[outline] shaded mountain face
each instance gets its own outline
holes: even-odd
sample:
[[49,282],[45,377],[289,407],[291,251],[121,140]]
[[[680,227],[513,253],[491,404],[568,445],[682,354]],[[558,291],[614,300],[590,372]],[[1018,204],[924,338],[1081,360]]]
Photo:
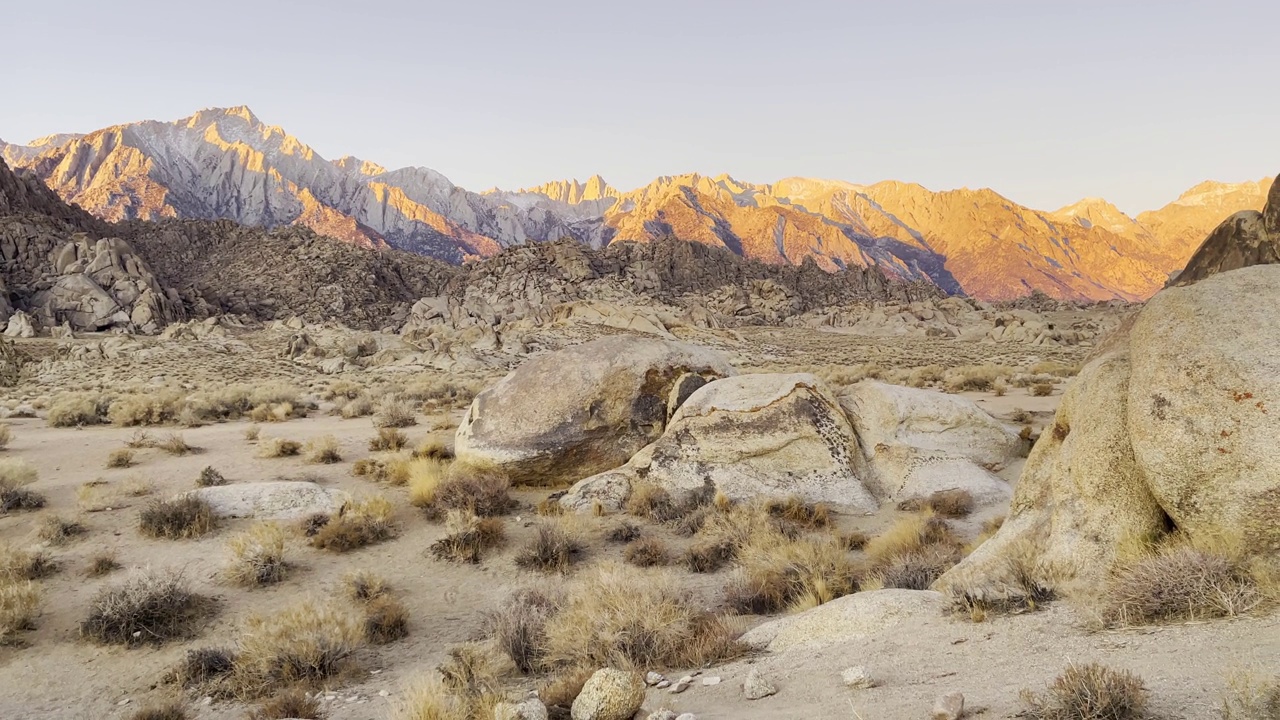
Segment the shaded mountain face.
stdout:
[[352,156],[329,161],[281,128],[262,123],[247,107],[204,110],[176,122],[142,122],[105,128],[87,135],[52,135],[24,146],[0,144],[0,157],[32,172],[62,197],[107,220],[180,218],[222,220],[269,228],[296,225],[364,247],[401,249],[455,263],[494,255],[508,247],[567,238],[596,249],[621,241],[646,242],[672,236],[721,248],[770,264],[798,266],[808,260],[825,270],[875,267],[891,279],[931,282],[946,291],[994,301],[1024,296],[1033,291],[1072,300],[1142,299],[1157,291],[1221,219],[1241,210],[1260,209],[1271,183],[1201,184],[1162,209],[1131,218],[1103,200],[1086,200],[1050,214],[1023,207],[990,190],[930,191],[918,185],[894,182],[864,185],[796,177],[765,185],[740,182],[727,176],[671,175],[625,193],[596,176],[585,182],[561,181],[523,190],[471,193],[426,167],[392,170]]

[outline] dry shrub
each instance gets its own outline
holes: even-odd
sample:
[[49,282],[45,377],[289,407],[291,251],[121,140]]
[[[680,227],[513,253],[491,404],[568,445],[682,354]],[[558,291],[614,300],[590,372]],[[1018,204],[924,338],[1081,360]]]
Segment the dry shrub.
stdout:
[[147,537],[169,539],[188,539],[203,535],[213,530],[217,524],[216,518],[209,503],[200,497],[188,495],[173,499],[155,501],[142,510],[139,516],[139,531]]
[[1261,678],[1249,673],[1236,673],[1230,678],[1222,706],[1222,720],[1280,720],[1280,677]]
[[369,450],[373,452],[388,451],[399,451],[408,445],[408,436],[397,428],[380,428],[378,434],[369,440],[368,444]]
[[277,524],[269,522],[259,522],[245,531],[230,538],[227,543],[230,559],[223,571],[226,578],[232,583],[244,586],[258,586],[276,583],[284,579],[288,568],[284,559],[285,539],[284,532]]
[[611,526],[605,533],[605,537],[612,542],[627,543],[634,541],[640,538],[642,534],[640,526],[630,521],[622,520]]
[[282,692],[268,699],[248,714],[248,720],[318,720],[322,717],[319,696],[310,696],[302,691],[294,689]]
[[450,465],[444,479],[438,482],[430,495],[432,499],[423,506],[413,501],[421,496],[414,493],[414,487],[425,487],[425,485],[414,486],[411,473],[411,502],[423,508],[429,518],[439,519],[452,510],[463,510],[482,517],[492,517],[506,514],[518,505],[509,495],[510,482],[506,474],[496,469],[474,465],[454,463]]
[[1034,416],[1027,410],[1020,408],[1015,408],[1011,413],[1009,418],[1012,423],[1026,425],[1032,422]]
[[365,603],[386,595],[389,591],[389,587],[384,578],[374,573],[364,570],[350,572],[342,578],[342,583],[346,596],[356,602]]
[[339,379],[328,385],[324,394],[324,398],[328,400],[343,399],[351,400],[361,396],[365,388],[358,383],[349,380]]
[[39,509],[45,505],[45,496],[26,487],[37,480],[38,474],[34,466],[24,460],[15,458],[0,459],[0,514],[18,510],[26,510]]
[[221,648],[206,647],[188,650],[175,673],[177,681],[184,687],[200,687],[204,689],[213,689],[210,684],[226,678],[234,669],[236,656],[232,651]]
[[350,612],[331,606],[306,601],[268,616],[253,615],[248,619],[240,635],[231,678],[237,696],[244,697],[261,697],[297,684],[316,685],[336,676],[349,666],[351,655],[364,644],[364,629],[360,619]]
[[114,554],[109,552],[104,552],[91,558],[85,570],[85,574],[90,577],[101,577],[116,571],[122,567],[116,559]]
[[909,373],[906,382],[906,384],[912,387],[921,388],[934,383],[938,383],[943,381],[946,369],[943,365],[936,364],[913,368]]
[[245,428],[243,435],[247,442],[255,442],[259,439],[261,431],[261,427],[255,423]]
[[6,449],[8,446],[12,438],[12,429],[10,425],[2,423],[0,423],[0,450]]
[[332,435],[326,435],[318,438],[313,438],[307,442],[305,461],[312,464],[334,464],[342,461],[337,439]]
[[825,504],[817,503],[810,503],[797,496],[792,496],[784,499],[772,499],[765,501],[764,507],[766,512],[773,516],[807,529],[817,529],[829,527],[831,521],[829,508]]
[[1126,671],[1119,671],[1094,663],[1082,665],[1071,665],[1040,694],[1024,690],[1022,696],[1027,708],[1024,714],[1033,720],[1141,720],[1148,717],[1149,694],[1141,678]]
[[453,448],[448,442],[439,438],[428,437],[423,440],[413,452],[413,457],[417,458],[419,457],[436,459],[441,460],[450,460],[454,459],[455,455]]
[[1046,397],[1052,395],[1055,387],[1053,382],[1046,381],[1034,383],[1031,387],[1031,395],[1039,397]]
[[312,547],[340,552],[345,552],[393,538],[397,530],[393,518],[394,506],[383,497],[372,497],[358,502],[348,502],[310,537]]
[[46,415],[46,423],[52,427],[75,427],[101,424],[105,422],[110,402],[109,398],[100,395],[80,393],[58,395],[51,403]]
[[694,542],[686,549],[685,562],[689,570],[696,573],[715,572],[735,558],[739,550],[755,538],[769,537],[785,541],[797,538],[800,533],[800,527],[778,514],[770,513],[767,502],[756,502],[726,505],[724,509],[706,514],[694,537]]
[[903,511],[914,512],[925,510],[930,510],[937,515],[946,518],[960,518],[968,516],[974,509],[975,502],[972,496],[968,491],[961,489],[949,489],[934,492],[926,498],[915,497],[906,499],[899,503],[898,509]]
[[7,580],[34,580],[44,578],[56,572],[58,568],[57,563],[43,550],[31,551],[25,550],[5,544],[0,546],[0,581]]
[[448,659],[438,669],[445,687],[462,701],[466,709],[465,718],[485,719],[494,717],[495,706],[502,698],[502,681],[513,669],[506,657],[490,644],[472,642],[450,648]]
[[539,696],[551,712],[550,718],[571,718],[571,708],[574,701],[580,694],[587,681],[596,672],[596,668],[587,666],[558,669],[550,679],[548,679],[538,691]]
[[80,635],[103,644],[158,644],[173,639],[190,636],[194,625],[209,607],[209,601],[191,591],[181,573],[174,571],[155,571],[148,569],[134,575],[119,584],[105,588],[91,601],[89,614],[80,624]]
[[563,517],[539,521],[536,535],[532,542],[521,549],[515,557],[516,564],[521,567],[549,572],[564,572],[580,559],[585,547],[572,517]]
[[125,442],[126,447],[133,449],[142,449],[153,448],[156,446],[156,442],[148,432],[144,430],[136,430]]
[[738,550],[737,557],[740,567],[726,587],[726,602],[730,608],[742,613],[771,614],[787,608],[798,610],[812,608],[856,591],[861,568],[850,559],[847,552],[836,539],[828,537],[791,540],[772,534],[763,534]]
[[107,419],[114,425],[121,427],[130,427],[142,425],[157,425],[172,422],[177,416],[183,400],[182,393],[169,390],[152,393],[133,393],[120,396],[111,402],[107,412]]
[[445,461],[429,458],[415,458],[408,462],[407,467],[410,504],[423,509],[429,508],[434,504],[439,487],[444,481],[450,465]]
[[392,720],[476,720],[463,700],[455,695],[438,680],[432,679],[418,684],[410,689],[391,713]]
[[563,603],[545,624],[546,639],[544,663],[551,667],[579,667],[583,666],[628,668],[695,667],[734,656],[740,652],[735,634],[721,617],[701,609],[699,604],[682,586],[675,574],[661,570],[638,571],[613,562],[590,568],[567,586]]
[[564,515],[566,511],[559,501],[564,494],[563,492],[557,492],[539,501],[535,506],[535,514],[546,517],[554,517]]
[[[1009,547],[1004,554],[1004,581],[998,594],[964,587],[951,588],[952,609],[968,613],[973,622],[982,622],[991,614],[1005,615],[1037,610],[1056,598],[1055,587],[1061,579],[1062,574],[1043,561],[1037,548],[1030,541],[1018,541]],[[993,532],[992,525],[999,524],[989,520],[985,527]]]
[[408,628],[409,612],[402,602],[397,599],[385,595],[368,602],[365,608],[364,631],[366,640],[371,644],[380,645],[388,644],[408,636]]
[[864,549],[870,538],[866,533],[856,530],[852,530],[836,534],[837,540],[847,551],[858,551]]
[[380,404],[373,421],[374,426],[378,428],[400,428],[409,427],[417,424],[415,408],[407,402],[389,395]]
[[959,539],[947,523],[929,510],[902,517],[883,533],[867,542],[863,551],[874,566],[886,565],[895,558],[916,551],[933,544],[959,545]]
[[624,550],[624,558],[627,563],[640,567],[666,566],[671,562],[671,556],[664,542],[657,538],[650,537],[636,540],[628,544]]
[[450,510],[446,522],[447,534],[430,546],[430,553],[437,559],[461,563],[479,563],[487,550],[501,545],[505,540],[505,531],[502,521],[496,518],[481,518],[467,511]]
[[1083,366],[1079,364],[1069,365],[1053,361],[1042,361],[1031,366],[1029,370],[1032,374],[1041,375],[1051,375],[1064,378],[1070,377],[1078,375]]
[[1113,627],[1226,617],[1244,614],[1262,605],[1267,599],[1258,587],[1262,565],[1251,563],[1241,546],[1223,541],[1208,541],[1197,544],[1182,538],[1171,538],[1158,546],[1118,560],[1101,589],[1098,608],[1103,623]]
[[965,391],[990,391],[998,380],[1006,379],[1013,374],[1013,369],[1004,366],[990,365],[972,365],[953,368],[947,371],[944,378],[945,391],[953,393]]
[[302,447],[301,443],[291,440],[276,437],[274,438],[268,438],[259,450],[259,457],[268,459],[272,458],[289,457],[297,456],[301,453]]
[[38,532],[39,538],[51,545],[58,546],[66,544],[78,537],[87,533],[89,529],[82,523],[75,520],[67,520],[57,516],[51,516],[44,519]]
[[932,544],[907,553],[895,556],[868,577],[863,589],[877,589],[892,588],[916,590],[927,590],[944,573],[962,559],[961,549],[950,545]]
[[1008,383],[1004,378],[999,378],[992,384],[991,391],[996,397],[1002,397],[1007,394],[1009,387]]
[[362,395],[353,398],[341,406],[339,413],[344,419],[353,419],[371,416],[374,412],[374,405],[372,401],[368,396]]
[[156,704],[152,704],[142,707],[131,715],[130,720],[186,720],[189,716],[181,703],[176,701],[166,701]]
[[35,621],[39,614],[42,597],[39,587],[29,580],[16,577],[0,575],[0,645],[7,643],[14,634],[35,628]]
[[121,468],[127,468],[132,466],[135,455],[133,450],[126,448],[119,448],[111,451],[108,456],[106,467],[110,469]]
[[486,614],[484,622],[485,633],[494,640],[498,648],[508,656],[520,672],[529,674],[541,669],[546,649],[546,626],[549,619],[557,610],[562,600],[558,595],[536,588],[526,588],[515,591],[497,610]]
[[678,521],[708,504],[712,494],[710,490],[691,494],[680,502],[676,502],[665,489],[648,482],[641,481],[634,483],[624,509],[628,514],[663,523],[672,523]]

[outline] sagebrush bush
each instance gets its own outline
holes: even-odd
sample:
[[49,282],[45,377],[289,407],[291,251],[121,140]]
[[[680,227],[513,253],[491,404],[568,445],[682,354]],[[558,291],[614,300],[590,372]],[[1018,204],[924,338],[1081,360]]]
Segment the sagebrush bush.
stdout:
[[920,550],[930,545],[938,544],[960,546],[959,539],[949,525],[930,510],[902,517],[883,533],[869,540],[864,547],[864,553],[873,565],[880,567],[885,566],[895,558]]
[[641,567],[667,566],[671,561],[671,556],[665,543],[659,539],[650,537],[633,541],[624,548],[624,559],[629,564]]
[[[430,519],[440,519],[453,510],[465,511],[481,517],[492,517],[506,514],[515,508],[517,504],[509,495],[510,482],[506,474],[492,468],[452,463],[443,477],[429,494],[430,500],[424,504],[419,504]],[[413,481],[411,476],[411,498],[421,502],[421,494],[413,494]]]
[[515,563],[521,567],[549,572],[565,572],[570,566],[578,561],[585,549],[585,545],[572,521],[566,521],[563,517],[541,520],[537,525],[537,531],[532,542],[521,549],[515,556]]
[[39,538],[51,545],[58,546],[66,544],[78,537],[87,533],[88,529],[84,524],[77,520],[69,520],[56,516],[51,516],[44,519],[38,532]]
[[353,653],[364,645],[364,629],[358,617],[351,612],[332,606],[306,601],[270,615],[254,615],[247,620],[239,638],[231,677],[237,696],[250,698],[266,696],[296,684],[316,684],[338,675],[348,664]]
[[96,595],[90,604],[89,615],[80,623],[80,632],[85,637],[104,644],[156,644],[190,635],[195,624],[209,607],[209,601],[191,591],[181,573],[174,571],[156,571],[148,569],[135,574],[119,584],[105,588]]
[[1052,395],[1055,387],[1053,382],[1044,381],[1042,382],[1037,382],[1031,386],[1031,392],[1032,396],[1045,397]]
[[970,492],[962,489],[949,489],[935,492],[927,497],[911,497],[899,503],[898,509],[903,511],[916,512],[923,510],[930,510],[937,515],[946,518],[964,518],[974,510],[975,502]]
[[1280,720],[1280,677],[1261,677],[1251,673],[1235,673],[1231,676],[1222,704],[1222,720]]
[[564,598],[543,588],[524,588],[513,592],[497,609],[486,614],[484,621],[485,634],[494,640],[500,650],[505,653],[522,673],[529,674],[539,670],[542,666],[546,651],[546,624],[556,611]]
[[43,578],[53,574],[58,568],[57,563],[43,550],[29,551],[6,544],[0,544],[0,580],[34,580]]
[[496,717],[496,707],[503,697],[502,681],[512,670],[511,664],[492,644],[472,642],[450,648],[447,659],[438,669],[445,689],[461,702],[466,718],[486,718]]
[[366,570],[359,570],[346,574],[342,580],[342,585],[348,598],[356,602],[364,603],[386,595],[389,591],[389,586],[383,577]]
[[390,643],[408,636],[409,611],[400,600],[385,595],[368,602],[365,607],[364,628],[365,639],[371,644],[382,645]]
[[[625,520],[621,520],[614,524],[605,531],[605,538],[613,542],[629,543],[638,539],[642,536],[643,532],[640,526],[632,522]],[[555,513],[557,515],[564,513]],[[560,507],[558,503],[555,504]]]
[[100,395],[78,393],[61,394],[53,399],[46,414],[46,423],[53,427],[73,427],[95,425],[104,423],[110,403],[110,399]]
[[738,569],[726,585],[726,604],[741,613],[770,614],[786,609],[801,610],[815,607],[855,591],[862,568],[850,559],[846,550],[836,539],[831,537],[790,539],[765,532],[754,538],[737,551]]
[[182,435],[178,433],[169,433],[161,440],[156,445],[158,448],[171,455],[178,456],[184,456],[198,451],[199,449],[192,446],[187,443]]
[[133,450],[128,448],[121,448],[110,451],[106,463],[106,467],[110,469],[127,468],[133,465],[135,454]]
[[344,419],[353,419],[373,415],[375,410],[373,401],[367,395],[361,395],[348,401],[341,406],[339,413]]
[[945,373],[944,380],[944,385],[947,392],[954,393],[966,391],[990,391],[998,380],[1006,379],[1013,374],[1013,369],[1005,366],[989,365],[971,365],[952,368]]
[[383,497],[372,497],[361,501],[347,503],[312,535],[310,542],[313,547],[340,552],[345,552],[389,539],[395,536],[396,528],[393,518],[394,506]]
[[771,499],[765,501],[764,508],[769,514],[806,529],[816,529],[829,527],[831,520],[829,507],[821,503],[810,503],[797,496],[792,496],[784,499]]
[[306,450],[305,461],[312,464],[333,464],[341,462],[342,458],[337,439],[332,435],[326,435],[318,438],[313,438],[306,443]]
[[452,692],[439,680],[433,678],[414,685],[399,701],[392,712],[391,720],[474,720],[481,716],[472,714],[463,699]]
[[148,537],[167,539],[187,539],[197,537],[212,531],[218,525],[210,503],[199,497],[188,495],[169,500],[156,500],[141,511],[139,515],[139,531]]
[[447,518],[446,525],[447,531],[446,535],[431,545],[430,552],[436,559],[462,563],[479,563],[487,550],[501,545],[505,540],[505,531],[502,521],[496,518],[481,518],[468,511],[450,510]]
[[211,466],[206,466],[202,470],[197,478],[196,485],[199,487],[208,487],[225,485],[229,482],[220,472]]
[[224,574],[231,583],[247,586],[258,586],[276,583],[284,579],[289,569],[284,559],[285,534],[277,524],[269,522],[259,522],[248,529],[230,538],[227,543],[230,558],[224,569]]
[[257,423],[246,427],[242,434],[247,442],[256,442],[260,438],[261,428]]
[[378,434],[371,438],[368,444],[370,452],[393,451],[399,451],[406,447],[408,443],[408,436],[397,428],[380,428]]
[[298,456],[302,450],[302,444],[296,441],[275,437],[266,439],[262,444],[259,451],[259,456],[266,459]]
[[12,427],[8,424],[0,423],[0,450],[6,449],[11,441],[12,437]]
[[183,687],[197,687],[212,691],[211,683],[226,679],[235,668],[235,652],[224,648],[205,647],[188,650],[175,673],[175,678]]
[[963,555],[960,548],[953,545],[935,543],[901,554],[893,556],[879,567],[866,579],[863,589],[878,589],[891,588],[915,590],[926,590],[945,572],[959,562]]
[[409,427],[417,424],[415,408],[407,402],[389,395],[379,406],[373,421],[376,428],[400,428]]
[[34,466],[24,460],[15,458],[0,459],[0,514],[17,510],[26,510],[39,509],[45,505],[45,496],[26,487],[38,480],[38,473]]
[[248,720],[320,720],[322,716],[319,694],[314,696],[299,690],[289,690],[280,693],[268,699],[249,713]]
[[413,452],[413,457],[418,457],[449,461],[454,459],[454,450],[446,441],[438,438],[428,437],[423,440]]
[[1094,663],[1082,665],[1071,665],[1041,694],[1023,690],[1023,698],[1026,708],[1024,715],[1035,720],[1143,720],[1149,717],[1149,694],[1140,678],[1126,670],[1119,671]]
[[85,569],[85,574],[90,577],[100,577],[114,572],[122,567],[113,553],[105,552],[96,555],[91,558]]

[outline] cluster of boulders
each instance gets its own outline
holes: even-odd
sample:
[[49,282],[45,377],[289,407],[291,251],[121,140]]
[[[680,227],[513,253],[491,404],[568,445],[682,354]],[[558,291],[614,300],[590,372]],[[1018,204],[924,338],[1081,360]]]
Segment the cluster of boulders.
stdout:
[[535,357],[476,398],[457,430],[455,450],[460,460],[500,467],[519,485],[573,485],[560,504],[575,511],[620,510],[637,482],[653,483],[667,490],[678,501],[717,492],[736,500],[762,495],[797,496],[871,514],[883,505],[951,489],[967,489],[979,499],[995,502],[1008,498],[1008,485],[992,473],[1020,455],[1022,440],[965,398],[865,381],[840,397],[819,378],[808,374],[737,374],[726,358],[713,350],[667,340],[618,335]]

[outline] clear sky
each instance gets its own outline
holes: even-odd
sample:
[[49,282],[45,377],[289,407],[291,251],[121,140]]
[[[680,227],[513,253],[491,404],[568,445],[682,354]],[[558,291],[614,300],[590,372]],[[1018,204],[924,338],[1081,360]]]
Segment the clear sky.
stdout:
[[53,132],[82,131],[139,119],[178,119],[202,107],[248,104],[263,121],[282,126],[329,158],[352,154],[392,167],[425,164],[469,189],[508,188],[597,173],[626,190],[660,175],[696,171],[763,183],[798,174],[867,183],[896,178],[938,189],[987,186],[1033,208],[1052,209],[1086,196],[1104,196],[1130,212],[1158,207],[1203,179],[1238,181],[1280,172],[1280,1],[1060,0],[827,0],[654,0],[627,3],[556,0],[335,1],[11,0],[0,7],[0,36],[5,43],[0,137],[15,143]]

